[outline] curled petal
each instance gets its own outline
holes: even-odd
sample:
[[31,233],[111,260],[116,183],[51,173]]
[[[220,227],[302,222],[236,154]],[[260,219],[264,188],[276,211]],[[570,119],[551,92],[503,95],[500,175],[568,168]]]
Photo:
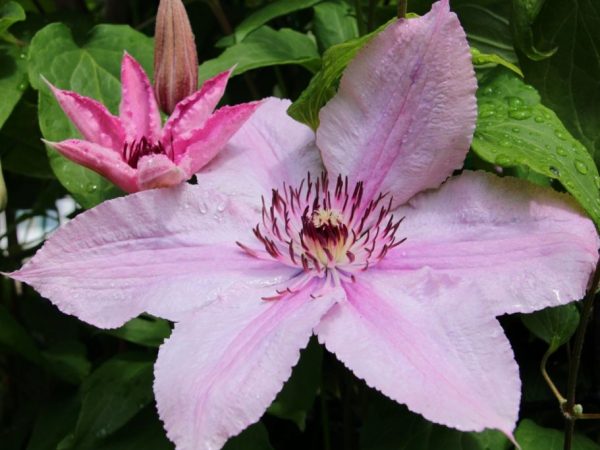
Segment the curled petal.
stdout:
[[175,165],[165,154],[153,154],[142,157],[138,163],[137,172],[137,181],[139,190],[168,187],[177,185],[191,177],[190,171]]
[[152,87],[148,78],[140,64],[131,56],[126,52],[123,57],[121,69],[122,97],[120,107],[120,118],[126,129],[128,141],[137,141],[144,137],[152,142],[157,142],[160,136],[161,126],[161,120],[160,115]]
[[127,192],[137,192],[136,171],[124,162],[120,154],[109,148],[86,141],[72,139],[55,143],[53,142],[43,141],[48,145],[55,149],[67,158],[104,176],[121,189]]
[[318,298],[310,298],[322,281],[312,281],[299,292],[278,301],[264,301],[249,295],[242,301],[233,302],[226,298],[210,305],[178,324],[168,341],[161,347],[155,369],[155,391],[159,413],[169,437],[180,450],[218,450],[232,437],[254,422],[258,421],[288,378],[299,357],[299,350],[306,346],[314,327],[342,293],[334,291]]
[[62,310],[98,327],[108,328],[117,327],[144,311],[176,321],[222,295],[242,295],[251,297],[254,292],[279,283],[293,276],[295,272],[276,262],[262,261],[248,256],[234,242],[251,240],[255,213],[239,200],[194,186],[185,184],[174,188],[148,190],[106,202],[78,216],[53,234],[38,253],[18,271],[8,275],[32,286]]
[[392,194],[396,205],[402,204],[419,191],[438,186],[456,169],[461,167],[470,145],[476,121],[476,82],[466,37],[455,14],[450,12],[447,0],[443,0],[433,5],[431,12],[421,18],[397,21],[379,34],[363,49],[346,69],[337,94],[320,112],[321,124],[317,132],[317,144],[321,151],[325,165],[331,174],[346,174],[352,179],[365,181],[366,199],[385,191]]
[[290,100],[282,100],[275,98],[267,98],[245,124],[233,137],[219,155],[198,174],[198,182],[236,196],[242,196],[259,207],[262,195],[269,196],[273,188],[280,189],[284,180],[290,186],[297,186],[308,173],[319,174],[323,171],[320,155],[314,144],[314,134],[310,128],[292,119],[286,112],[290,104]]
[[[187,133],[178,138],[173,142],[173,146],[175,161],[179,163],[186,161],[190,167],[191,173],[196,173],[216,156],[223,148],[231,138],[249,118],[260,104],[260,102],[254,102],[232,106],[225,106],[216,111],[204,124],[202,128]],[[182,153],[177,153],[178,148]]]
[[85,139],[95,144],[120,153],[125,139],[125,133],[119,119],[111,114],[104,105],[93,99],[82,96],[74,92],[59,89],[47,82],[47,83],[58,102],[65,113],[74,124]]
[[485,172],[464,172],[460,176],[451,178],[437,191],[427,192],[415,197],[408,205],[397,210],[396,215],[405,217],[398,232],[399,236],[407,238],[406,242],[389,253],[375,268],[397,274],[399,283],[403,273],[408,279],[415,271],[425,270],[444,283],[454,280],[472,280],[481,288],[465,300],[477,304],[485,301],[495,315],[518,312],[529,312],[546,307],[564,304],[583,297],[591,274],[597,261],[599,241],[594,224],[580,211],[572,197],[510,177],[501,178]]
[[[164,145],[168,145],[174,141],[176,137],[202,127],[206,121],[211,115],[224,93],[231,71],[226,71],[206,81],[201,88],[178,103],[166,123],[163,130],[162,141]],[[181,149],[177,149],[177,153],[181,153]]]
[[497,321],[485,307],[464,302],[459,294],[470,292],[471,286],[464,284],[451,291],[426,279],[426,274],[413,278],[412,289],[399,288],[393,275],[367,271],[354,283],[345,285],[347,300],[337,303],[324,318],[316,330],[319,340],[359,377],[392,399],[406,405],[429,420],[466,431],[480,431],[486,428],[496,428],[511,436],[517,419],[520,396],[520,384],[518,370],[510,345]]

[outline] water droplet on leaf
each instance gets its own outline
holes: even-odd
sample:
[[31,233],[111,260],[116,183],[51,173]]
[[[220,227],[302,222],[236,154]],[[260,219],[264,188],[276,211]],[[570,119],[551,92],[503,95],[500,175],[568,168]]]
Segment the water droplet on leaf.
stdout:
[[579,160],[576,160],[575,162],[575,166],[578,172],[584,175],[588,173],[589,170],[587,165],[583,162]]

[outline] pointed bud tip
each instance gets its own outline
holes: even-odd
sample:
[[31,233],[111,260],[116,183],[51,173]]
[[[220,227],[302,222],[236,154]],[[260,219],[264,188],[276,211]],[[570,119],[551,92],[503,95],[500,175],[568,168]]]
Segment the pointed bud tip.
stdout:
[[158,9],[155,32],[154,86],[157,100],[162,110],[169,114],[174,110],[176,104],[197,90],[198,84],[198,61],[194,35],[184,6],[181,0],[161,0]]

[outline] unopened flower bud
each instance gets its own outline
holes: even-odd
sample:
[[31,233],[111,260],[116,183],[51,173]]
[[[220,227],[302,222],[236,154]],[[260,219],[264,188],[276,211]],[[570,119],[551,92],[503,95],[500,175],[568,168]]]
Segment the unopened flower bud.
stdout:
[[155,36],[154,77],[154,87],[157,100],[162,110],[168,114],[172,113],[177,103],[197,90],[198,82],[198,60],[194,37],[185,8],[181,0],[160,0],[156,21]]

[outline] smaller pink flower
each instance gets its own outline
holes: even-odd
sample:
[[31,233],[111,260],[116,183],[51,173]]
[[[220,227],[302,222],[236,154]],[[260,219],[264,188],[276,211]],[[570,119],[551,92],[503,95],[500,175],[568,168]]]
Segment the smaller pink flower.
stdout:
[[66,157],[102,175],[128,193],[149,189],[176,185],[190,178],[215,157],[252,114],[260,102],[254,102],[214,109],[223,95],[231,71],[224,72],[205,82],[201,89],[179,102],[163,128],[157,103],[149,80],[139,63],[131,55],[124,53],[121,70],[122,94],[119,117],[114,116],[100,102],[73,92],[59,89],[48,83],[60,106],[81,133],[83,139],[70,139],[60,142],[45,142]]

